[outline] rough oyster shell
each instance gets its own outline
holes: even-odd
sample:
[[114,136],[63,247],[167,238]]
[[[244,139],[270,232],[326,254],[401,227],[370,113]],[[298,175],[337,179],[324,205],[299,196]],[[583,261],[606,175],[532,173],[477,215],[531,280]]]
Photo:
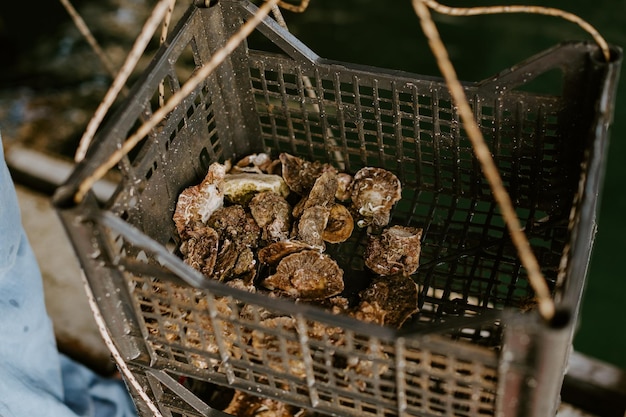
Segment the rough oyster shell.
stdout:
[[275,274],[271,275],[261,282],[264,287],[271,290],[277,290],[291,297],[306,300],[320,300],[334,296],[342,292],[344,288],[343,271],[332,258],[322,253],[312,250],[305,250],[284,257],[278,265]]

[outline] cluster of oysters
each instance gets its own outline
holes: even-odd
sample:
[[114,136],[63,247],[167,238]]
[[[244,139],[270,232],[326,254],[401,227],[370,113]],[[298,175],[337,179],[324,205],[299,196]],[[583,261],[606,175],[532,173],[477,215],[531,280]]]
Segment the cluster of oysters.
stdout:
[[[388,226],[392,207],[401,199],[401,183],[394,174],[382,168],[364,167],[352,176],[320,162],[310,162],[283,152],[276,161],[265,154],[249,155],[234,165],[213,163],[203,181],[198,185],[187,188],[180,194],[173,219],[182,242],[180,249],[185,262],[208,277],[253,290],[258,288],[303,301],[323,301],[339,295],[344,290],[343,271],[333,259],[325,253],[326,244],[340,244],[351,236],[355,226],[371,231],[364,255],[364,264],[379,277],[361,295],[361,302],[351,314],[362,317],[362,308],[377,310],[377,318],[370,320],[398,327],[417,309],[417,289],[409,292],[415,293],[415,304],[390,306],[389,292],[396,293],[392,288],[401,288],[403,295],[414,283],[409,277],[418,267],[422,229],[403,226]],[[256,276],[261,266],[272,273],[266,276]]]
[[[324,163],[308,161],[282,152],[275,161],[266,154],[252,154],[235,163],[213,163],[201,184],[186,188],[179,196],[173,218],[181,240],[180,251],[186,263],[209,278],[224,282],[228,285],[253,292],[263,292],[273,297],[287,297],[302,302],[318,304],[337,314],[347,314],[363,321],[399,328],[417,309],[417,286],[410,276],[418,268],[422,230],[411,226],[389,225],[392,208],[401,198],[401,183],[393,173],[382,168],[366,167],[351,175]],[[340,245],[351,237],[355,228],[367,229],[367,242],[363,255],[364,264],[375,276],[354,302],[344,297],[344,271],[326,251],[327,245]],[[336,346],[344,343],[343,330],[318,323],[308,327],[308,338],[331,340]],[[263,326],[296,330],[295,318],[268,313],[263,319]],[[274,340],[261,332],[255,331],[250,336],[251,349],[267,350],[279,349]],[[350,365],[359,373],[371,374],[371,365],[361,362]],[[294,361],[289,372],[305,375],[304,365]],[[233,399],[242,398],[243,394],[237,394]],[[230,408],[235,409],[239,406],[235,403]],[[298,347],[293,345],[295,356]]]

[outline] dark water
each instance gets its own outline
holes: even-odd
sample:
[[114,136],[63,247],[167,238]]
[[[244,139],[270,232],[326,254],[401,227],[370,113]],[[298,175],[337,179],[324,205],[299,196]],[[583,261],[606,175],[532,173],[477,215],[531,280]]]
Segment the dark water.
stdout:
[[[286,12],[285,16],[292,32],[307,45],[323,57],[345,61],[405,70],[426,75],[440,75],[423,36],[409,0],[380,1],[370,0],[312,0],[309,9],[302,16]],[[575,342],[576,350],[626,369],[626,276],[622,276],[623,240],[626,233],[626,195],[624,181],[626,174],[626,81],[619,86],[604,186],[602,193],[598,232],[585,295],[580,326]],[[461,18],[434,16],[461,79],[471,81],[484,79],[561,41],[591,38],[575,25],[552,17],[520,15],[499,15]],[[67,17],[57,2],[51,1],[34,10],[24,2],[3,2],[0,6],[0,43],[2,55],[0,74],[0,90],[29,83],[29,78],[11,71],[11,64],[24,61],[24,56],[32,52],[40,41],[52,37],[62,24],[68,24]],[[610,43],[626,47],[626,2],[573,0],[546,2],[541,4],[565,9],[586,19],[600,31]],[[488,2],[446,2],[450,5],[484,5]],[[40,74],[31,78],[33,84],[42,85],[42,78]],[[79,4],[89,4],[89,0],[82,0]]]

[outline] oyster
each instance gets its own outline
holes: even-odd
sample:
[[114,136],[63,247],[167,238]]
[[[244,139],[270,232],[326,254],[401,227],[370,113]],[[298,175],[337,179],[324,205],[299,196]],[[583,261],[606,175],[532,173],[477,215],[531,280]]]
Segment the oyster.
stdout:
[[229,240],[225,240],[221,245],[212,277],[220,281],[227,281],[237,277],[245,282],[251,282],[256,274],[257,262],[251,249],[233,242]]
[[179,196],[177,202],[173,219],[180,237],[185,237],[186,230],[194,228],[201,224],[206,222],[213,212],[222,207],[224,200],[223,183],[227,168],[226,166],[218,163],[214,163],[210,165],[207,175],[200,184],[186,188]]
[[235,205],[222,208],[214,212],[212,216],[207,220],[207,225],[215,229],[220,236],[220,240],[229,240],[245,246],[253,247],[254,248],[258,246],[261,231],[251,214],[245,211],[243,207],[239,205]]
[[338,172],[335,168],[328,164],[323,164],[318,161],[310,162],[295,156],[285,153],[281,153],[279,157],[282,167],[282,174],[283,178],[291,190],[296,193],[302,195],[307,194],[312,187],[316,180],[323,172],[328,171]]
[[212,275],[216,262],[218,253],[219,237],[218,233],[211,227],[204,226],[196,228],[187,232],[188,238],[182,242],[180,250],[183,255],[184,262],[207,276]]
[[241,159],[234,165],[230,171],[232,173],[244,172],[255,173],[268,173],[274,161],[270,157],[267,153],[260,153],[256,154],[251,154]]
[[301,241],[291,240],[285,240],[272,243],[262,248],[258,252],[258,258],[261,263],[268,265],[276,265],[287,255],[305,250],[312,250],[316,248]]
[[301,412],[300,408],[273,399],[258,397],[254,396],[246,392],[240,391],[236,391],[230,403],[224,411],[225,413],[233,415],[237,417],[296,417]]
[[264,242],[274,242],[284,240],[288,238],[291,227],[291,206],[282,195],[271,191],[267,191],[256,194],[249,203],[249,208],[252,216],[262,231],[261,237]]
[[326,226],[322,234],[322,239],[327,242],[332,243],[338,243],[343,242],[350,237],[354,228],[354,222],[352,216],[347,208],[340,204],[333,204],[330,209],[329,216]]
[[324,251],[325,247],[323,237],[323,233],[327,226],[331,211],[329,208],[322,206],[314,206],[305,209],[297,224],[297,238],[305,243],[320,249]]
[[401,184],[398,178],[391,172],[381,168],[370,167],[366,167],[359,170],[354,177],[351,194],[352,205],[359,218],[356,224],[360,227],[371,225],[378,228],[386,226],[389,223],[391,210],[396,202],[400,200],[401,196]]
[[343,271],[332,258],[325,254],[312,250],[305,250],[285,256],[278,265],[275,273],[262,281],[262,285],[269,290],[276,290],[291,297],[306,300],[320,300],[334,296],[342,292],[344,288]]
[[220,240],[219,249],[212,277],[218,280],[223,281],[235,278],[240,278],[247,282],[252,280],[256,273],[257,262],[252,250],[258,246],[260,235],[260,229],[250,214],[245,211],[241,206],[236,205],[221,208],[210,217],[207,223],[218,233]]
[[271,191],[286,197],[288,196],[290,191],[281,176],[261,173],[249,173],[226,174],[222,186],[224,196],[228,202],[235,204],[240,204],[245,205],[258,193],[265,191]]
[[315,181],[306,199],[304,206],[304,210],[316,206],[328,207],[334,203],[336,191],[338,186],[336,173],[332,171],[325,171]]
[[377,321],[382,318],[382,324],[398,328],[413,314],[418,311],[418,288],[416,283],[408,276],[399,274],[391,276],[375,278],[369,286],[360,293],[360,303],[356,317],[373,318],[372,321]]
[[409,275],[415,272],[419,265],[419,260],[421,248],[421,243],[422,229],[397,225],[385,229],[380,236],[371,235],[364,254],[365,260],[365,265],[374,272],[381,275],[388,275],[399,274]]

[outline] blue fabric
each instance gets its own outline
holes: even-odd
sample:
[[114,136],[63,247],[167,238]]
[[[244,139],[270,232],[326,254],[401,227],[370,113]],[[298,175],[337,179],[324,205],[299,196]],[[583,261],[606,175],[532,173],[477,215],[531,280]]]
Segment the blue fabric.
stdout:
[[52,325],[45,308],[41,273],[21,223],[19,207],[14,187],[5,161],[0,136],[0,417],[29,417],[36,416],[59,417],[132,417],[138,414],[122,381],[100,377],[89,369],[59,353],[56,346]]

